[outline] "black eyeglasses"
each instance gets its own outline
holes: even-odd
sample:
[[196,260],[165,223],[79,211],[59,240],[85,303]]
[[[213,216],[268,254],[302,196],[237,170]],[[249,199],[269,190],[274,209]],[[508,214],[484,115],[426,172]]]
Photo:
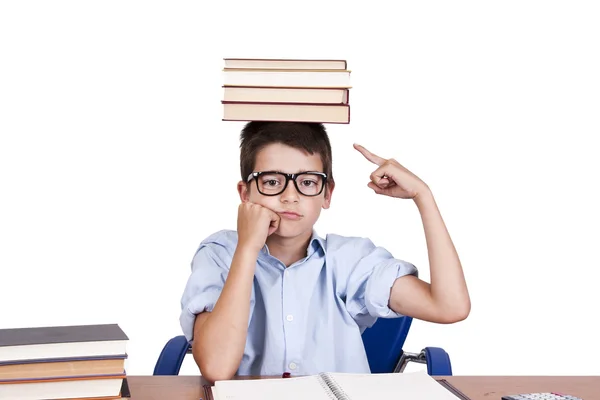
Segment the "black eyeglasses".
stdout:
[[262,172],[252,172],[247,179],[247,183],[255,179],[258,191],[265,196],[274,196],[282,193],[286,190],[289,180],[293,181],[297,191],[303,195],[311,197],[321,194],[326,183],[327,175],[321,172],[305,172],[294,174],[290,174],[274,171],[264,171]]

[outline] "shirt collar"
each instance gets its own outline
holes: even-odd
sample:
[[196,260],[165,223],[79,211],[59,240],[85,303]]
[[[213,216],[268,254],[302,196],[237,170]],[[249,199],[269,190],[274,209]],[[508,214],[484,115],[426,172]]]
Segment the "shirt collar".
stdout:
[[[316,231],[313,228],[311,238],[308,245],[307,250],[307,257],[311,256],[314,252],[319,250],[319,246],[325,254],[326,250],[326,244],[324,239],[318,235]],[[270,256],[270,252],[267,245],[265,244],[260,252]]]
[[322,249],[325,254],[326,250],[326,244],[324,239],[318,235],[316,231],[313,229],[311,240],[310,239],[307,251],[307,256],[310,256],[311,254],[319,249],[319,247]]

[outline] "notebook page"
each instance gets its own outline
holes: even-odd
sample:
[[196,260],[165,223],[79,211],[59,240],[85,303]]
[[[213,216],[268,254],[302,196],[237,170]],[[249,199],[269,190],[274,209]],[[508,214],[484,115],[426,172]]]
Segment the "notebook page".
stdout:
[[369,400],[373,399],[382,400],[396,400],[400,399],[415,400],[458,400],[459,398],[443,387],[425,372],[414,372],[410,373],[363,374],[341,373],[330,373],[329,376],[342,388],[346,395],[348,400]]
[[289,400],[333,400],[330,393],[326,388],[322,386],[322,382],[318,376],[307,376],[306,377],[240,380],[218,381],[213,388],[213,396],[215,400],[280,400],[284,399]]

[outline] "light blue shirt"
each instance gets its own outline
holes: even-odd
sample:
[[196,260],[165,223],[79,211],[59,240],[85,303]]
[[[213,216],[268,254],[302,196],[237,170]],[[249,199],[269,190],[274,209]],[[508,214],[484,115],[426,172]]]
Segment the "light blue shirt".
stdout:
[[[328,234],[324,240],[314,232],[307,248],[307,256],[288,267],[270,254],[266,244],[259,253],[252,290],[248,331],[243,357],[236,375],[280,375],[284,372],[301,375],[317,374],[321,372],[343,372],[366,373],[370,371],[361,335],[364,330],[374,324],[378,317],[389,318],[402,316],[389,308],[388,304],[392,285],[397,278],[409,274],[418,275],[416,266],[395,258],[384,248],[375,246],[369,239]],[[205,310],[212,311],[226,280],[237,243],[237,231],[224,230],[215,233],[202,241],[192,261],[192,272],[187,282],[181,301],[180,323],[187,340],[192,340],[195,315]]]

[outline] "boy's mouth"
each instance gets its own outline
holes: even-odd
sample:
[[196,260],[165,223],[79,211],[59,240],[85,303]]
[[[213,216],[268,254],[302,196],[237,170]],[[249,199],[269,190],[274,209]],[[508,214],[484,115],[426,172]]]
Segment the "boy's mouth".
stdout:
[[282,212],[277,212],[277,214],[284,218],[292,220],[298,220],[302,218],[302,215],[298,213],[291,211],[280,211]]

